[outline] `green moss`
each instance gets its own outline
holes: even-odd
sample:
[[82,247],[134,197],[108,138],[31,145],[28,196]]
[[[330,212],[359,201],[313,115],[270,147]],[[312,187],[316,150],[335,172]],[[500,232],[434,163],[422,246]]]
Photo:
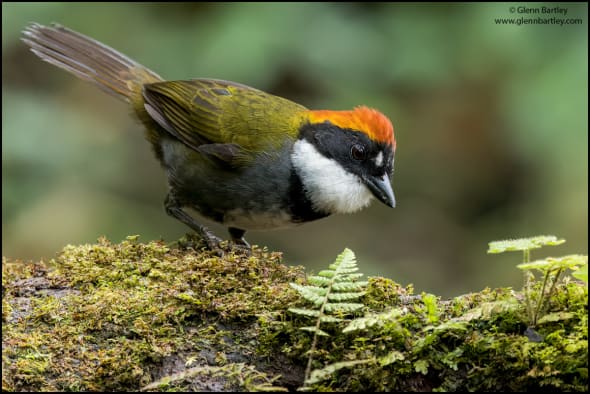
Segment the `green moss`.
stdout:
[[380,311],[400,303],[405,298],[413,294],[413,289],[412,284],[405,288],[390,279],[379,277],[371,277],[368,279],[369,285],[364,302],[371,310]]
[[[354,366],[354,371],[335,372],[324,381],[313,386],[313,390],[347,390],[362,389],[368,391],[420,391],[424,390],[445,391],[510,391],[549,390],[584,391],[588,388],[587,374],[588,366],[587,323],[587,287],[578,283],[567,282],[557,287],[558,296],[551,305],[554,311],[567,309],[568,314],[558,314],[554,321],[542,325],[538,330],[545,339],[542,343],[533,343],[523,334],[526,327],[525,306],[517,301],[515,293],[509,289],[486,290],[457,298],[449,302],[439,302],[435,312],[439,320],[433,319],[433,298],[427,295],[426,304],[423,297],[406,299],[405,305],[391,304],[390,312],[380,314],[391,319],[372,324],[363,329],[331,338],[329,352],[323,354],[324,358],[318,357],[321,365],[338,365],[343,360],[366,360]],[[382,286],[382,281],[370,282]]]
[[[224,330],[222,325],[252,320],[256,314],[281,310],[297,298],[287,283],[303,277],[302,268],[290,268],[280,264],[281,255],[255,248],[251,256],[228,253],[221,258],[211,253],[169,248],[161,242],[140,243],[132,237],[118,244],[113,244],[103,238],[93,245],[67,246],[49,266],[4,261],[3,278],[6,295],[3,299],[3,386],[7,390],[121,390],[138,389],[153,380],[154,372],[162,362],[180,352],[195,353],[212,351],[220,353],[215,361],[223,364],[227,358],[224,351],[238,347],[240,340],[233,330]],[[245,335],[248,329],[236,331]]]
[[[303,268],[283,266],[280,254],[255,247],[251,256],[227,252],[223,257],[193,249],[194,242],[188,238],[171,247],[157,241],[140,244],[135,236],[116,244],[101,238],[95,245],[68,246],[51,262],[27,263],[3,260],[3,389],[8,391],[157,390],[177,391],[270,390],[301,387],[311,339],[308,334],[297,329],[309,321],[286,312],[289,307],[306,307],[289,282],[306,284]],[[544,339],[536,344],[523,335],[528,322],[522,295],[510,289],[489,289],[443,301],[432,295],[414,295],[412,286],[404,287],[386,278],[369,278],[366,294],[359,300],[365,305],[361,315],[374,316],[349,332],[342,332],[350,321],[322,326],[331,336],[319,339],[313,367],[331,372],[311,388],[320,391],[392,391],[513,390],[586,391],[588,387],[588,292],[585,284],[567,278],[557,286],[544,317],[535,328]]]

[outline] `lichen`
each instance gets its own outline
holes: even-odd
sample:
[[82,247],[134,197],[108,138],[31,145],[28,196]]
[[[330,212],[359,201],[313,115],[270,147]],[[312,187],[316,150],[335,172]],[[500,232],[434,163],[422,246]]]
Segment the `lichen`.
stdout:
[[[120,391],[149,390],[238,391],[293,390],[303,385],[304,370],[310,346],[310,335],[297,329],[307,323],[304,318],[286,312],[291,307],[306,307],[288,283],[306,284],[303,268],[283,266],[280,254],[255,247],[250,255],[228,252],[221,256],[198,249],[190,237],[170,246],[160,241],[141,243],[135,236],[116,244],[101,238],[94,244],[66,247],[53,261],[32,263],[3,259],[3,350],[2,365],[3,391]],[[311,388],[321,391],[406,391],[503,390],[588,391],[588,286],[571,278],[559,283],[549,302],[546,314],[535,328],[544,340],[532,343],[524,333],[528,326],[522,294],[511,289],[489,289],[444,300],[429,294],[413,294],[412,285],[404,287],[386,278],[369,278],[366,293],[360,300],[365,306],[356,316],[368,316],[366,323],[342,333],[349,322],[325,327],[331,337],[319,339],[313,367],[327,373]]]

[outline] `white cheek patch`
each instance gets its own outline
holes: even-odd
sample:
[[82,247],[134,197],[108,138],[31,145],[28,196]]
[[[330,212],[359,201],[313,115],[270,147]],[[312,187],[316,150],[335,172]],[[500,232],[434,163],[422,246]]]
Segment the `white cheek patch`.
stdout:
[[373,198],[372,194],[359,177],[347,171],[337,162],[322,155],[312,144],[305,140],[299,140],[294,145],[291,156],[292,162],[301,180],[307,196],[316,210],[328,213],[350,213],[355,212],[369,205]]
[[383,153],[381,150],[373,160],[375,164],[376,167],[381,167],[383,164]]

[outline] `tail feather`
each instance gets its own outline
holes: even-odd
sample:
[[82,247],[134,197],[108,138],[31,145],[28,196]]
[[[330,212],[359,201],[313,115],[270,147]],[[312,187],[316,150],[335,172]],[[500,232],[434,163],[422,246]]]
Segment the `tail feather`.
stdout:
[[63,69],[85,80],[92,82],[106,92],[135,104],[141,103],[141,89],[144,84],[163,81],[160,76],[115,50],[93,39],[59,25],[54,24],[50,27],[32,23],[24,31],[22,41],[30,47],[32,52],[45,61]]

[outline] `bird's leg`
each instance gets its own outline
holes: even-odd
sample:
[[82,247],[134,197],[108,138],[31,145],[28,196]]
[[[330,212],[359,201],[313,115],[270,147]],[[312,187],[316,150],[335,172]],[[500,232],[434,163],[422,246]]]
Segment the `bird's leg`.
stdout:
[[205,241],[210,250],[215,250],[219,249],[219,244],[222,240],[216,236],[204,226],[198,223],[188,214],[182,209],[182,205],[178,202],[170,192],[165,199],[165,207],[167,214],[177,219],[198,233]]
[[241,248],[247,249],[250,250],[251,248],[250,244],[243,237],[246,231],[244,230],[233,227],[228,227],[228,231],[235,245]]

